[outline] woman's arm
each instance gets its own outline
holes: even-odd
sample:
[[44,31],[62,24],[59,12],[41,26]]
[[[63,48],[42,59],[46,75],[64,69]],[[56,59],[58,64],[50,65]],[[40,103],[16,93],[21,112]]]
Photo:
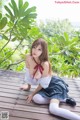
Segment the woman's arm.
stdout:
[[25,63],[27,68],[31,67],[30,66],[29,63],[30,55],[28,54],[27,53]]
[[33,97],[38,91],[39,91],[43,88],[42,87],[39,83],[38,87],[32,92]]
[[49,62],[47,60],[45,63],[44,61],[43,68],[44,68],[43,73],[43,77],[47,77],[49,74]]
[[27,103],[30,103],[31,102],[33,97],[36,93],[42,89],[41,85],[39,84],[37,88],[29,95],[25,98],[27,98]]

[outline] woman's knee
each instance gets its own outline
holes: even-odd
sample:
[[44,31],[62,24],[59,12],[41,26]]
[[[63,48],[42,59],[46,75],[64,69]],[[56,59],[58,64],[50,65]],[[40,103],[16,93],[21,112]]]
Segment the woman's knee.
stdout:
[[49,102],[49,100],[48,100],[40,95],[41,94],[37,94],[33,96],[33,100],[35,103],[42,104],[48,104]]
[[36,103],[38,98],[38,97],[37,93],[36,95],[34,95],[32,100]]
[[49,112],[52,114],[57,115],[57,113],[59,106],[59,101],[53,100],[50,102],[49,108]]
[[42,100],[41,99],[41,95],[37,94],[36,93],[33,97],[33,101],[36,103],[40,104]]

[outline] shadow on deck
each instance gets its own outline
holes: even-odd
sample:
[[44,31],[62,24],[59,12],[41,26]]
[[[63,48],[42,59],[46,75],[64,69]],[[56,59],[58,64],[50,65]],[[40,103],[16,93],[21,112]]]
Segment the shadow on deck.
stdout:
[[[1,113],[0,117],[4,117],[7,115],[3,114],[2,115],[2,111],[4,114],[7,110],[9,113],[9,120],[45,120],[43,119],[48,120],[66,120],[63,118],[57,117],[53,115],[50,115],[49,111],[48,110],[48,105],[38,105],[34,103],[29,103],[31,104],[26,103],[26,97],[34,88],[34,85],[31,90],[31,91],[27,92],[28,91],[22,91],[19,89],[22,84],[22,82],[24,78],[24,73],[20,73],[9,71],[0,70],[0,115]],[[70,107],[70,106],[63,103],[64,104],[60,104],[61,107],[64,108],[68,109],[80,115],[80,88],[79,84],[80,86],[80,81],[79,79],[75,80],[74,78],[74,80],[65,78],[66,83],[68,83],[69,87],[69,95],[75,99],[76,99],[77,104],[76,107]],[[2,118],[1,120],[3,120]]]

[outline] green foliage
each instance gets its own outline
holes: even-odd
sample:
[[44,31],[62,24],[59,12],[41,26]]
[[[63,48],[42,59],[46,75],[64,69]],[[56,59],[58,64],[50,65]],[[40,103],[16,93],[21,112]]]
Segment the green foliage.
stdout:
[[21,22],[23,22],[28,23],[26,22],[30,23],[30,19],[32,19],[36,18],[37,13],[36,15],[35,11],[36,13],[36,7],[34,7],[28,8],[29,4],[28,2],[23,3],[23,0],[18,0],[18,6],[15,1],[16,0],[11,0],[11,3],[9,3],[9,7],[5,5],[6,6],[4,6],[7,12],[6,16],[7,14],[7,16],[13,23],[17,20]]
[[[8,6],[5,5],[4,7],[7,13],[6,14],[8,21],[7,24],[6,29],[5,29],[2,31],[0,31],[1,37],[2,37],[2,41],[4,41],[4,44],[0,45],[0,52],[1,56],[0,63],[1,68],[11,68],[11,66],[15,65],[17,65],[13,63],[17,63],[19,62],[20,64],[20,60],[23,59],[22,57],[22,53],[20,53],[20,47],[23,51],[23,49],[21,46],[21,45],[23,46],[24,41],[26,41],[25,45],[26,44],[28,44],[27,47],[28,45],[27,49],[28,49],[29,41],[30,37],[28,35],[28,31],[32,29],[32,27],[34,27],[35,20],[34,20],[36,17],[37,16],[36,11],[36,7],[34,6],[30,8],[28,2],[23,2],[23,0],[18,0],[18,2],[17,4],[15,0],[11,0],[11,1],[8,5]],[[4,28],[6,24],[6,19],[5,19],[6,17],[3,17],[2,19],[2,14],[0,14],[0,24],[1,22],[0,26],[2,30],[3,26]],[[8,47],[10,43],[12,42],[13,44],[17,43],[14,48]],[[14,58],[16,58],[15,61],[13,56],[17,56]],[[8,48],[11,50],[9,52]],[[25,50],[24,52],[23,54],[25,54]],[[7,54],[4,53],[7,52]],[[17,58],[18,56],[18,60]]]
[[0,29],[2,29],[6,26],[7,22],[7,18],[6,17],[2,17],[2,14],[0,12]]
[[12,66],[13,70],[19,71],[23,71],[24,69],[25,63],[24,62],[16,66],[16,70],[14,66],[14,69]]
[[2,0],[0,0],[0,13],[2,10]]
[[[1,63],[1,62],[3,59],[4,58],[8,56],[11,52],[12,49],[10,47],[6,47],[2,52],[0,52],[0,63]],[[0,67],[1,68],[6,68],[8,64],[9,65],[11,62],[11,58],[9,59],[6,60],[8,61],[4,62],[4,64],[0,64]],[[6,41],[4,40],[5,41],[0,41],[0,50],[2,45],[3,46]]]
[[[18,0],[18,4],[14,1],[16,0],[11,0],[11,4],[10,2],[7,7],[6,4],[4,7],[6,10],[7,11],[6,16],[7,16],[9,21],[8,23],[8,27],[6,31],[6,32],[10,32],[10,37],[8,38],[12,40],[12,41],[25,39],[27,36],[27,30],[30,29],[31,29],[33,22],[34,24],[34,19],[35,19],[37,15],[36,12],[36,7],[34,7],[34,6],[30,8],[29,7],[28,8],[29,4],[28,2],[23,3],[23,0]],[[12,37],[13,35],[13,39]]]
[[47,41],[50,41],[48,42],[52,44],[49,45],[49,52],[51,60],[53,71],[54,71],[62,75],[75,76],[79,76],[80,74],[80,42],[78,37],[74,37],[73,39],[70,39],[67,33],[63,33],[65,34],[62,36],[58,36],[58,34],[55,38],[51,38]]
[[16,3],[16,0],[11,0],[11,2],[7,5],[9,6],[4,6],[7,13],[6,14],[6,18],[5,15],[3,17],[1,13],[0,14],[0,35],[2,39],[1,41],[0,39],[0,68],[5,69],[11,69],[15,71],[20,71],[24,70],[25,62],[24,62],[26,53],[29,53],[31,45],[34,40],[42,37],[43,38],[47,41],[48,44],[49,56],[52,66],[53,71],[60,75],[76,76],[80,76],[80,30],[76,31],[71,24],[68,19],[64,20],[60,21],[61,20],[55,21],[47,20],[46,23],[41,22],[39,26],[36,23],[35,19],[37,15],[36,12],[36,7],[34,6],[30,8],[29,9],[29,4],[26,0],[26,2],[23,2],[23,0],[18,0],[17,2],[19,3]]
[[[7,69],[10,66],[10,68],[9,69],[17,70],[17,66],[19,66],[19,65],[15,64],[16,62],[18,63],[18,62],[20,62],[20,59],[22,61],[22,59],[25,59],[22,56],[19,49],[18,49],[15,51],[15,54],[13,54],[12,56],[10,56],[13,53],[13,50],[14,50],[14,46],[13,46],[13,43],[15,45],[14,42],[11,42],[2,50],[2,52],[0,52],[0,63],[2,63],[0,64],[0,68]],[[3,46],[5,44],[6,40],[2,40],[0,41],[0,50],[2,45]],[[4,60],[4,58],[6,58],[4,62],[2,62]],[[24,65],[23,62],[21,62],[22,65]],[[9,56],[10,56],[10,57]],[[9,58],[8,57],[9,57]],[[13,65],[14,65],[14,66]],[[20,65],[21,66],[21,65]],[[24,67],[24,66],[23,66]],[[20,67],[19,68],[20,68]],[[21,69],[20,69],[21,70]],[[19,70],[18,71],[19,71]]]
[[46,20],[46,22],[44,23],[41,21],[39,25],[40,30],[47,36],[50,37],[54,37],[56,35],[63,35],[65,31],[67,33],[68,33],[71,38],[74,34],[74,29],[72,25],[71,24],[68,19],[63,19],[65,20],[55,20],[57,21],[51,20]]

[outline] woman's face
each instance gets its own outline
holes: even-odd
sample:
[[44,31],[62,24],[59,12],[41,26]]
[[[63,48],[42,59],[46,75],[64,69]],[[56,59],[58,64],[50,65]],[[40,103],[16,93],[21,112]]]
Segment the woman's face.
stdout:
[[39,57],[42,53],[42,49],[41,45],[37,45],[39,46],[34,46],[32,49],[32,56],[35,58],[39,58]]

